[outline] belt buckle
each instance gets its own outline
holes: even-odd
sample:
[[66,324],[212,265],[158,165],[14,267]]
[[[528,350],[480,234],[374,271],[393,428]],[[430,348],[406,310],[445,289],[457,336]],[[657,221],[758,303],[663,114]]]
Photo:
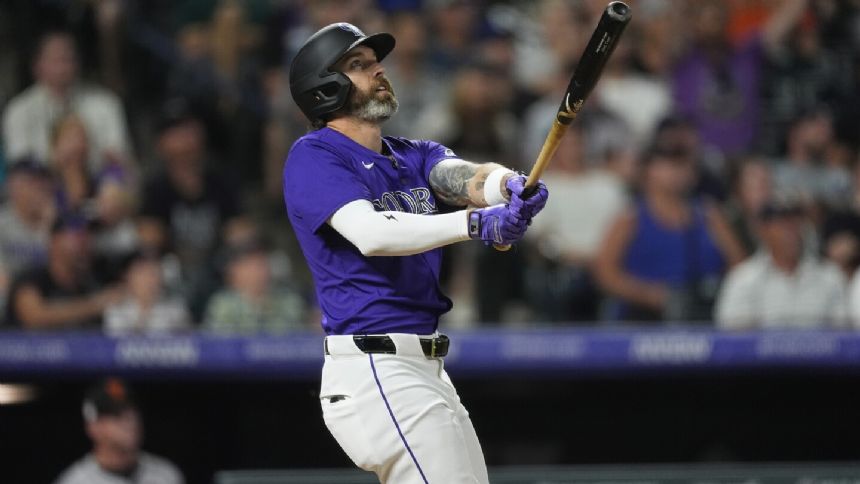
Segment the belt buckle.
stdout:
[[431,338],[431,345],[430,358],[436,358],[436,347],[437,339],[438,338],[435,337]]

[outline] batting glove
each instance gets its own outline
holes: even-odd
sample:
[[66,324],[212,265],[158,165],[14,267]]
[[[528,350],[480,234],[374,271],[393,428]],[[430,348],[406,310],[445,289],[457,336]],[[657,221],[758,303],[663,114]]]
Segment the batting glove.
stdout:
[[508,205],[501,204],[470,211],[468,217],[468,228],[469,236],[473,239],[482,240],[488,245],[492,244],[511,245],[517,242],[524,236],[529,221],[511,210]]
[[548,198],[548,190],[544,182],[539,181],[531,195],[527,198],[523,198],[523,193],[525,190],[526,176],[519,175],[509,178],[505,185],[511,195],[510,203],[509,204],[512,211],[518,214],[519,218],[523,218],[529,221],[543,209],[547,202]]

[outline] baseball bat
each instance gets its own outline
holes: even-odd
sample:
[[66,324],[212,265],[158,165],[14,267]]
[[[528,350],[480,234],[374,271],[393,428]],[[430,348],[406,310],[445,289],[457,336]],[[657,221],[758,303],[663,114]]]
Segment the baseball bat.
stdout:
[[[576,117],[587,97],[593,89],[599,78],[608,59],[614,50],[622,33],[633,15],[630,7],[622,1],[613,1],[607,5],[576,67],[559,108],[555,119],[525,184],[524,197],[529,197],[534,193],[538,181],[555,153],[567,129]],[[510,245],[497,245],[493,245],[497,250],[505,251],[510,249]]]

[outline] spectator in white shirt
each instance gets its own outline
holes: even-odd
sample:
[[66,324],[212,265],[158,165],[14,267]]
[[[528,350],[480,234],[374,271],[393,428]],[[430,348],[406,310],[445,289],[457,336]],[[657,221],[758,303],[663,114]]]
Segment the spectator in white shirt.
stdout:
[[114,336],[133,334],[143,334],[166,333],[189,330],[191,318],[187,305],[179,298],[164,295],[160,260],[155,253],[137,252],[130,256],[125,275],[126,296],[119,302],[108,306],[105,311],[104,331],[108,334]]
[[78,82],[79,67],[73,38],[65,33],[53,32],[44,36],[40,41],[33,65],[34,84],[10,101],[3,116],[2,127],[3,141],[7,161],[29,156],[45,163],[49,160],[51,132],[57,121],[72,112],[82,119],[90,136],[89,143],[88,164],[92,173],[98,171],[104,159],[130,160],[130,150],[125,115],[119,99],[112,93],[102,88]]
[[572,125],[558,147],[553,163],[542,178],[547,185],[553,187],[553,200],[546,205],[540,224],[534,224],[526,238],[538,248],[529,255],[535,260],[527,266],[527,292],[529,301],[540,319],[548,321],[594,321],[598,316],[600,299],[591,272],[592,265],[607,231],[617,216],[626,208],[629,201],[624,180],[610,166],[617,162],[616,158],[623,155],[620,150],[605,153],[602,160],[587,160],[587,138],[580,122]]
[[844,325],[847,319],[846,288],[845,278],[836,266],[804,250],[802,241],[805,219],[798,204],[768,202],[759,215],[762,250],[757,254],[732,270],[721,289],[717,302],[716,317],[719,327],[725,329],[838,327]]

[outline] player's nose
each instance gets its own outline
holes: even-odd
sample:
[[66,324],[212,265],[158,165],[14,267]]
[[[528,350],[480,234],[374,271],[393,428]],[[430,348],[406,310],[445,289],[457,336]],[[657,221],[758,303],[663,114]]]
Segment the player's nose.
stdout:
[[377,61],[374,65],[373,68],[373,76],[375,77],[379,77],[385,74],[385,69],[381,63]]

